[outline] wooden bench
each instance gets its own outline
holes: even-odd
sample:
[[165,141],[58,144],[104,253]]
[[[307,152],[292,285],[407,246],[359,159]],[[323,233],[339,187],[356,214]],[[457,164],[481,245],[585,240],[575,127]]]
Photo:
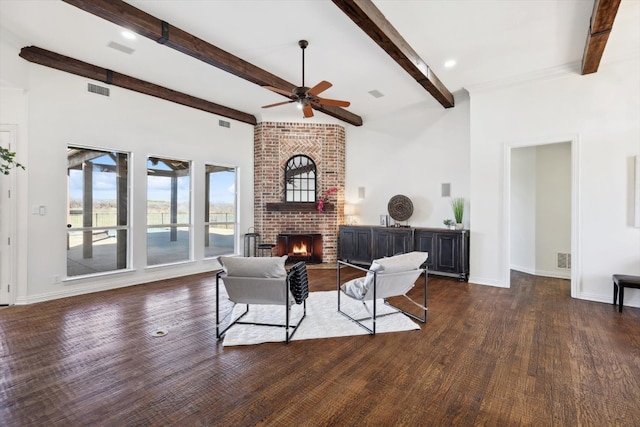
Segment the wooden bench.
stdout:
[[619,312],[622,312],[623,308],[624,290],[625,287],[629,288],[633,288],[640,289],[640,276],[623,275],[619,274],[612,275],[614,290],[613,299],[614,306],[618,301],[618,295],[619,297]]

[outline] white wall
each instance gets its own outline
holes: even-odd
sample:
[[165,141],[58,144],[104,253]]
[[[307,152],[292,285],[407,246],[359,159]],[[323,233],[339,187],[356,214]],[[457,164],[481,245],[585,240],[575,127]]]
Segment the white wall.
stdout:
[[[356,204],[358,212],[356,219],[359,224],[379,224],[379,215],[388,214],[387,205],[390,198],[398,194],[403,194],[412,200],[414,211],[408,222],[411,226],[443,227],[443,219],[454,219],[449,197],[441,197],[441,183],[451,183],[451,197],[464,197],[468,202],[469,192],[469,99],[466,92],[456,93],[456,106],[448,110],[427,102],[425,106],[417,105],[407,111],[400,111],[396,114],[373,118],[364,118],[364,127],[346,127],[346,179],[345,202]],[[464,223],[468,228],[470,215],[474,208],[472,204],[465,212]],[[358,187],[365,187],[364,200],[358,197]]]
[[[572,258],[573,266],[578,268],[576,297],[610,303],[612,299],[611,275],[617,273],[640,275],[640,229],[628,226],[628,158],[640,153],[640,59],[636,58],[602,65],[597,73],[584,76],[574,74],[552,80],[533,82],[491,91],[471,92],[471,158],[470,191],[473,214],[471,220],[471,282],[503,286],[508,282],[504,240],[503,214],[504,190],[504,147],[515,142],[532,145],[537,141],[566,141],[569,134],[576,142],[578,168],[577,175],[578,216],[577,255]],[[638,290],[629,290],[624,301],[630,305],[640,306],[640,296]]]
[[[26,266],[21,266],[16,304],[27,303],[112,288],[210,270],[217,266],[214,261],[203,261],[204,198],[195,196],[192,208],[194,221],[193,240],[195,258],[193,262],[168,267],[146,268],[146,158],[150,155],[164,156],[193,161],[193,191],[195,195],[204,192],[204,163],[215,163],[239,167],[239,187],[241,214],[239,227],[240,233],[253,224],[253,126],[233,121],[230,128],[219,127],[218,121],[221,117],[112,86],[109,98],[87,92],[87,79],[30,63],[28,70],[26,100],[5,96],[7,90],[3,88],[0,121],[4,124],[18,123],[20,135],[28,135],[28,141],[21,140],[18,160],[27,165],[27,174],[18,174],[19,188],[28,189],[27,201],[19,207],[18,239],[26,248]],[[133,271],[97,277],[60,282],[55,279],[66,276],[66,149],[68,144],[96,147],[131,152],[131,159],[132,241]],[[29,206],[46,206],[46,216],[31,215]],[[15,67],[24,67],[16,49],[10,59]],[[3,76],[13,75],[4,71],[12,67],[12,63],[3,63]],[[28,106],[26,114],[16,114],[24,105]],[[5,44],[2,48],[4,54],[9,47]]]
[[571,253],[571,144],[567,142],[541,145],[536,147],[536,190],[535,195],[536,199],[535,220],[536,237],[535,256],[536,274],[549,277],[570,278],[570,270],[557,268],[557,253]]
[[520,271],[531,274],[536,274],[536,147],[523,147],[511,150],[511,230],[511,268]]
[[[21,47],[27,44],[3,28],[0,28],[0,87],[26,88],[28,83],[28,62],[20,59],[16,57]],[[3,108],[5,114],[7,110]]]

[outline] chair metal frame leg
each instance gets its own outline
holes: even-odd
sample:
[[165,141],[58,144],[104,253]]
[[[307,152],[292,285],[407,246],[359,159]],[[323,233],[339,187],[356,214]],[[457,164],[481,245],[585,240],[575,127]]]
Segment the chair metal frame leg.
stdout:
[[[290,342],[298,328],[306,316],[306,299],[302,302],[303,307],[303,311],[302,315],[296,324],[290,324],[290,316],[291,306],[288,299],[285,305],[285,324],[278,324],[254,322],[246,322],[241,320],[245,315],[249,313],[249,304],[243,304],[246,306],[246,310],[238,317],[230,322],[221,332],[220,327],[221,323],[219,306],[220,284],[220,276],[225,272],[221,271],[216,274],[216,337],[218,340],[224,337],[225,333],[233,326],[237,324],[262,326],[269,327],[280,327],[285,328],[285,341],[286,345]],[[289,286],[289,280],[285,282],[286,289],[288,292]],[[294,329],[290,332],[288,331],[292,328]],[[233,315],[233,311],[232,309],[231,315]]]
[[[356,319],[345,312],[341,310],[341,297],[342,291],[340,287],[342,282],[341,277],[341,265],[348,266],[362,271],[366,273],[370,270],[339,260],[337,262],[337,289],[338,307],[337,311],[344,316],[354,322],[358,325],[364,329],[371,335],[375,335],[375,325],[376,321],[375,312],[375,303],[373,308],[374,312],[371,318],[373,321],[373,329],[370,328],[364,325],[360,320]],[[364,301],[361,302],[364,304]],[[374,291],[375,294],[375,288]]]
[[[423,309],[421,317],[402,309],[390,303],[385,299],[383,300],[384,304],[396,310],[396,312],[377,315],[376,280],[376,275],[374,272],[373,291],[373,300],[372,313],[368,308],[364,300],[361,301],[371,317],[357,319],[341,310],[341,296],[342,292],[340,288],[341,282],[341,264],[366,272],[370,270],[338,260],[337,267],[338,312],[351,320],[367,331],[372,335],[376,335],[376,322],[377,318],[387,316],[392,314],[401,313],[422,323],[426,323],[427,319],[427,299],[428,277],[428,270],[425,268],[423,272],[424,276],[423,295],[423,305],[419,304],[406,295],[403,295],[416,305]],[[362,321],[372,319],[372,329],[363,324]]]

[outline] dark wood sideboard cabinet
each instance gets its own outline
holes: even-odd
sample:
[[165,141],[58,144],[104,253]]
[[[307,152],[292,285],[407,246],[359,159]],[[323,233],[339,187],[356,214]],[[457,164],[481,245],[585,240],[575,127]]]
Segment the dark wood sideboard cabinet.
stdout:
[[339,252],[338,257],[342,260],[358,264],[369,264],[375,259],[413,251],[420,251],[429,253],[426,265],[430,274],[442,275],[457,278],[461,281],[468,281],[469,271],[469,230],[452,230],[436,228],[423,228],[364,226],[351,226],[344,225],[339,227]]

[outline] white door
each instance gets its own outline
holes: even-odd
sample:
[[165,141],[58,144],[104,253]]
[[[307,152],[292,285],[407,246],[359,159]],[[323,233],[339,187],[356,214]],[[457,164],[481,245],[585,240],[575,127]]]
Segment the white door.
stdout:
[[[15,175],[16,171],[13,169],[9,175],[0,174],[0,305],[6,305],[13,304],[15,300],[15,271],[16,267],[15,244],[15,229],[16,213],[15,190]],[[15,150],[15,145],[16,127],[11,125],[0,125],[0,145],[10,150]]]

